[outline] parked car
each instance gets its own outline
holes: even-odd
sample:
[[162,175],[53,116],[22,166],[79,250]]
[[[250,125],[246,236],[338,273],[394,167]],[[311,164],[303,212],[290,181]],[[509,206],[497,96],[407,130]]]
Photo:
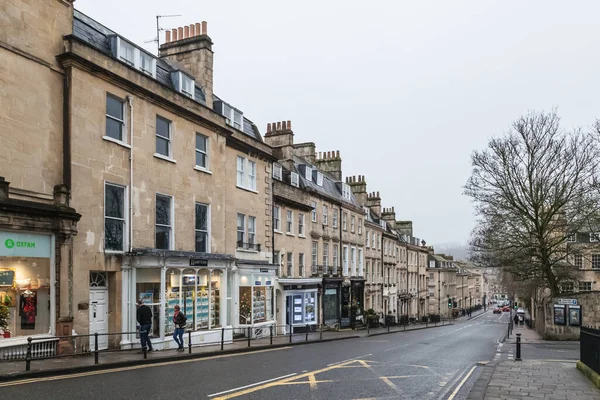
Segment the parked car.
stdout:
[[502,309],[498,307],[499,308],[495,308],[493,311],[494,314],[502,314]]
[[508,306],[504,306],[502,310],[504,312],[510,312],[510,307]]

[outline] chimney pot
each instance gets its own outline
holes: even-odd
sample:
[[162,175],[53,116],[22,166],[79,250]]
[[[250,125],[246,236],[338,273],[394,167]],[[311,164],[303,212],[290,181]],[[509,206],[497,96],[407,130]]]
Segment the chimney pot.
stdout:
[[201,35],[201,24],[199,23],[195,23],[195,35],[197,36]]
[[336,158],[340,158],[340,153],[338,149],[336,152]]
[[207,35],[207,23],[206,21],[202,21],[201,23],[202,29],[202,35]]
[[356,181],[356,176],[353,176],[353,183],[357,182]]
[[177,41],[178,39],[178,31],[175,27],[175,29],[172,29],[172,39],[173,41]]
[[183,29],[182,27],[178,27],[177,30],[178,32],[178,36],[179,40],[184,39],[184,35],[182,34],[184,34]]
[[271,123],[268,123],[267,126],[267,133],[270,133],[271,131]]
[[185,26],[184,29],[184,38],[189,38],[190,36],[190,31],[189,26]]
[[282,121],[282,130],[286,130],[286,121]]
[[377,197],[381,196],[380,195],[378,190],[377,193]]
[[168,43],[171,41],[171,31],[167,30],[165,33],[165,42]]
[[195,33],[195,24],[190,24],[189,27],[189,37],[193,37],[196,36]]
[[289,119],[287,122],[287,126],[290,131],[292,129],[291,125],[291,121]]
[[281,122],[277,122],[277,131],[281,131],[282,127],[281,129]]

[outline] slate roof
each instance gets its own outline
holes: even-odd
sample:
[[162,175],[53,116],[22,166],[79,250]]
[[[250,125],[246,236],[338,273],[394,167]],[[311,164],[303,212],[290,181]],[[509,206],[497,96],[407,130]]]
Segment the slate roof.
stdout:
[[[294,167],[294,172],[299,173],[299,180],[300,188],[315,192],[345,204],[361,209],[362,208],[352,193],[350,200],[343,197],[341,187],[342,183],[338,181],[331,175],[321,170],[315,165],[300,157],[295,156],[293,157]],[[319,186],[315,181],[306,179],[302,165],[303,166],[310,166],[315,171],[320,171],[323,175],[323,186]]]
[[[180,70],[173,66],[163,59],[159,58],[140,47],[86,15],[77,10],[74,10],[73,28],[73,36],[81,40],[92,47],[110,57],[115,58],[112,51],[110,37],[116,35],[127,41],[140,50],[156,59],[156,80],[160,83],[176,91],[171,76],[171,72]],[[246,135],[263,143],[262,136],[254,123],[248,119],[244,117],[243,122],[242,132]],[[206,105],[206,97],[204,91],[201,86],[195,84],[195,96],[194,100],[201,104]],[[212,96],[215,100],[225,102],[233,108],[236,108],[216,96]]]

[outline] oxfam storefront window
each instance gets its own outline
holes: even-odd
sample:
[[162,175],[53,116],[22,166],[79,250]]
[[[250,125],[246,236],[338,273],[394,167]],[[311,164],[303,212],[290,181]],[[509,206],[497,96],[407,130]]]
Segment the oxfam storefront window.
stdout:
[[0,333],[0,339],[19,336],[27,336],[50,333],[51,329],[51,304],[52,300],[50,295],[51,281],[51,236],[23,233],[0,231],[0,305],[4,310],[8,309],[8,327]]

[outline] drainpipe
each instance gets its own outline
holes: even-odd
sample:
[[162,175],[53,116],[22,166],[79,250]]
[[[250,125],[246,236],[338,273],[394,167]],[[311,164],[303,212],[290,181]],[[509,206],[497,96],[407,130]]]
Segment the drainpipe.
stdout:
[[63,183],[67,186],[69,193],[66,200],[68,206],[69,204],[71,187],[72,174],[71,176],[71,133],[70,110],[70,106],[71,98],[70,94],[71,80],[71,67],[65,68],[63,83]]
[[133,100],[132,96],[127,96],[129,106],[130,134],[130,154],[129,158],[130,164],[129,196],[129,252],[132,252],[133,246],[133,181],[133,142],[134,138],[133,125],[134,127],[133,118]]
[[274,206],[274,190],[275,184],[274,179],[271,179],[271,209],[272,219],[271,223],[272,245],[272,264],[274,260],[275,250],[274,220],[273,210]]
[[[343,278],[343,237],[342,233],[343,217],[343,212],[342,205],[340,202],[339,209],[338,226],[340,242],[338,249],[339,254],[338,255],[338,262],[340,270],[340,274]],[[341,312],[342,308],[341,293],[341,284],[339,290],[339,313],[340,317],[338,322],[341,327]]]
[[407,279],[406,286],[407,290],[405,298],[407,307],[406,313],[408,319],[409,317],[409,301],[410,297],[409,286],[409,260],[408,254],[408,250],[409,252],[408,243],[405,249],[406,250],[405,254],[406,266],[406,273],[407,271],[406,278]]
[[[380,259],[381,257],[382,277],[381,290],[382,298],[382,302],[383,304],[384,283],[384,277],[383,279],[384,273],[384,259],[383,255],[384,251],[384,238],[383,231],[381,235],[381,240],[380,244],[381,248],[381,254]],[[384,307],[383,311],[384,317],[384,322],[387,315],[387,309],[386,311]],[[389,309],[389,298],[388,296],[388,300],[387,304]]]

